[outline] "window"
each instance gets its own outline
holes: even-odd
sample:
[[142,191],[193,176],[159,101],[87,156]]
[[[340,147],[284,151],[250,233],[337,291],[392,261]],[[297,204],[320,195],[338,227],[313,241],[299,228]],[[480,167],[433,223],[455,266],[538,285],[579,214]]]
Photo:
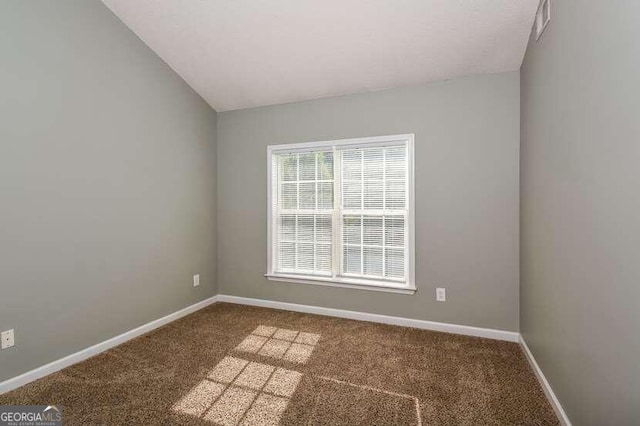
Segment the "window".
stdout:
[[413,134],[380,137],[272,146],[268,148],[269,206],[268,233],[269,245],[267,278],[275,280],[410,293],[415,292],[414,273],[413,172]]

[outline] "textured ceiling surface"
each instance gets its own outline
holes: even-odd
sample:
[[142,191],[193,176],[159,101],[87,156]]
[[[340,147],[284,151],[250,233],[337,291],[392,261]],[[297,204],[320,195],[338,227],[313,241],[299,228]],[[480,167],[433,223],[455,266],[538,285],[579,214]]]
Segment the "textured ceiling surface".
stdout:
[[217,111],[224,111],[404,86],[474,74],[510,71],[520,67],[539,0],[135,0],[102,0],[108,7]]

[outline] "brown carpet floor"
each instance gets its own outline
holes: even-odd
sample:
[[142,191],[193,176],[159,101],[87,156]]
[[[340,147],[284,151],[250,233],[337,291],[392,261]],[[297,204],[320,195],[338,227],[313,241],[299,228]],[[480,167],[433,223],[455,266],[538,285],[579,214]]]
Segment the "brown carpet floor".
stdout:
[[52,375],[0,396],[0,404],[56,404],[62,407],[66,425],[115,424],[302,425],[558,425],[557,420],[519,346],[514,343],[284,311],[219,303]]

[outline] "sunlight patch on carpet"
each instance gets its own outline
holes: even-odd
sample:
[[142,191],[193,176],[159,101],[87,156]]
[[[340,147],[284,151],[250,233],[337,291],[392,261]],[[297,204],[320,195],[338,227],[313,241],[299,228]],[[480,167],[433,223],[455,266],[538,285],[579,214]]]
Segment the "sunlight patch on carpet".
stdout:
[[[195,386],[172,407],[174,411],[196,417],[221,426],[255,425],[260,426],[275,426],[279,424],[280,419],[303,376],[300,372],[259,362],[250,361],[230,355],[224,357],[207,375],[207,377]],[[234,349],[298,363],[306,363],[321,336],[317,334],[260,325]]]
[[316,345],[319,341],[321,336],[315,333],[301,332],[297,330],[283,329],[270,326],[260,325],[234,349],[243,352],[253,353],[276,359],[282,359],[290,362],[302,364],[307,363]]

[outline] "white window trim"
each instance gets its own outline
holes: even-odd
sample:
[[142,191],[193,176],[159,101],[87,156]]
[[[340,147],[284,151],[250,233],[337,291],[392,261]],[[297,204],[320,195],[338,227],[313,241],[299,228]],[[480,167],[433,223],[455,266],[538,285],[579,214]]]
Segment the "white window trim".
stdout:
[[[408,294],[414,294],[417,290],[415,283],[415,216],[414,167],[414,134],[395,135],[360,138],[275,145],[268,145],[267,150],[267,272],[264,277],[272,281],[286,282],[368,290]],[[323,149],[335,147],[361,147],[392,146],[394,142],[407,145],[408,159],[408,175],[407,248],[407,265],[408,271],[407,282],[382,281],[357,278],[350,278],[342,276],[331,277],[274,273],[273,251],[274,237],[273,233],[274,223],[272,204],[277,188],[272,183],[273,154],[303,152],[313,149]]]

